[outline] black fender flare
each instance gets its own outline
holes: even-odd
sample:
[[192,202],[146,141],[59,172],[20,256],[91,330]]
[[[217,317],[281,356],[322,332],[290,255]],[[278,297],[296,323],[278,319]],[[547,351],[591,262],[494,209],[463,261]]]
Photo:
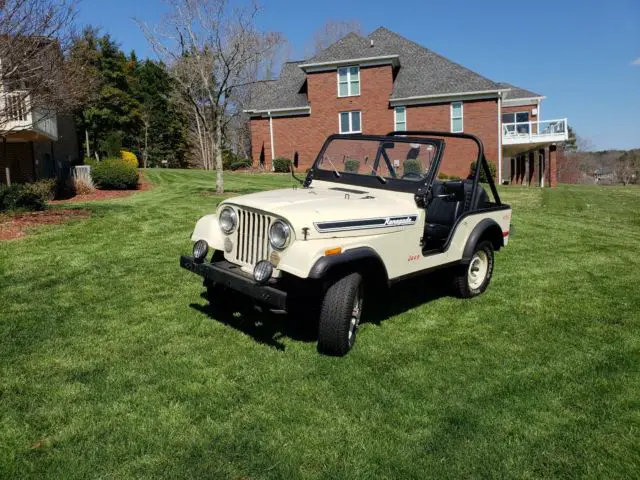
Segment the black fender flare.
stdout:
[[[485,233],[489,232],[491,236],[491,239],[494,245],[494,249],[497,250],[503,245],[502,229],[494,219],[485,218],[476,225],[469,236],[463,251],[461,262],[464,263],[469,263],[473,255],[475,247],[480,239],[484,236]],[[498,242],[497,238],[499,238],[499,244]]]
[[369,247],[358,247],[346,250],[342,253],[328,256],[324,256],[317,260],[312,267],[307,278],[318,279],[325,278],[329,271],[337,267],[345,266],[351,263],[366,261],[373,261],[381,267],[385,276],[385,283],[388,279],[388,273],[383,261],[376,251]]

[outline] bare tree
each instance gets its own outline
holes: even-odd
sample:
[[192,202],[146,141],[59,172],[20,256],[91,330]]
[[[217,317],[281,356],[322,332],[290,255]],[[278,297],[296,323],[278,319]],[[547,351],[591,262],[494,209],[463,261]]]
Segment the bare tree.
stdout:
[[333,20],[325,23],[320,29],[315,32],[311,44],[307,46],[306,51],[307,56],[311,56],[325,49],[346,36],[350,33],[354,33],[359,35],[363,32],[359,21],[355,20],[339,21]]
[[190,130],[194,146],[198,151],[203,168],[217,170],[216,191],[221,194],[224,190],[222,153],[225,127],[234,116],[241,114],[242,108],[238,101],[237,93],[257,80],[258,65],[263,57],[281,43],[280,34],[259,32],[254,23],[259,10],[256,5],[231,8],[227,0],[168,0],[170,12],[157,27],[151,28],[139,22],[153,48],[167,66],[177,85],[181,102],[193,120]]
[[616,161],[614,169],[617,180],[624,185],[639,183],[640,177],[640,149],[635,150],[630,150],[623,153]]
[[73,38],[73,22],[75,14],[75,2],[71,0],[5,0],[0,3],[0,129],[5,134],[18,123],[22,129],[29,122],[43,122],[56,113],[71,112],[82,102],[90,89],[82,66],[68,56]]

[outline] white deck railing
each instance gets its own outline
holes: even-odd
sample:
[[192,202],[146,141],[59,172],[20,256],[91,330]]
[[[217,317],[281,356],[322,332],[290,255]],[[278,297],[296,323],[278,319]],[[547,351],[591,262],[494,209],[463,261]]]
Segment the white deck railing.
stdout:
[[568,139],[567,118],[562,119],[508,123],[503,123],[502,128],[502,143],[507,145],[512,144],[555,142],[565,141]]
[[41,108],[32,108],[29,94],[24,91],[13,91],[0,95],[0,115],[5,118],[0,118],[0,130],[7,131],[31,131],[47,137],[53,140],[58,140],[57,118],[55,113]]

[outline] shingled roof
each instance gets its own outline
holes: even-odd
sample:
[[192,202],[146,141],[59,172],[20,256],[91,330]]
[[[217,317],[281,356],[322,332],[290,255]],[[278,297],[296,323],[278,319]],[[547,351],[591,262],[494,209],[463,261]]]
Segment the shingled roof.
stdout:
[[308,100],[304,87],[306,80],[306,73],[297,66],[303,62],[298,61],[294,62],[288,62],[284,64],[278,80],[274,80],[257,82],[251,90],[250,106],[248,110],[263,110],[292,109],[309,106]]
[[510,84],[502,82],[498,84],[503,89],[507,90],[503,95],[503,100],[513,100],[529,98],[543,98],[543,96],[528,90],[514,86]]
[[290,62],[285,64],[278,80],[266,82],[259,82],[253,90],[249,110],[258,111],[306,107],[310,106],[304,88],[306,75],[303,69],[323,64],[340,62],[357,59],[367,59],[384,57],[397,59],[400,66],[395,79],[390,101],[397,101],[411,98],[432,97],[461,94],[488,93],[512,89],[505,94],[510,98],[526,98],[521,95],[540,96],[507,84],[495,82],[381,26],[365,38],[352,32],[306,61]]

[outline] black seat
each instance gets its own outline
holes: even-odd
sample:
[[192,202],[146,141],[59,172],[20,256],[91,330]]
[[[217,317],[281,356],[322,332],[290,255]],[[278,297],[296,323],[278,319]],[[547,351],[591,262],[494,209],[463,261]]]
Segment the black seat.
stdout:
[[[427,207],[424,240],[426,249],[439,248],[443,247],[453,227],[458,219],[464,212],[476,210],[483,207],[487,200],[486,192],[479,184],[476,188],[478,192],[472,206],[473,180],[461,181],[445,182],[435,181],[432,187],[432,199]],[[438,195],[454,194],[456,198],[438,198]]]
[[442,246],[446,240],[459,215],[462,213],[463,205],[462,201],[438,198],[438,195],[444,195],[450,193],[442,182],[437,181],[433,183],[432,191],[433,197],[427,208],[426,216],[425,235],[425,241],[429,248]]

